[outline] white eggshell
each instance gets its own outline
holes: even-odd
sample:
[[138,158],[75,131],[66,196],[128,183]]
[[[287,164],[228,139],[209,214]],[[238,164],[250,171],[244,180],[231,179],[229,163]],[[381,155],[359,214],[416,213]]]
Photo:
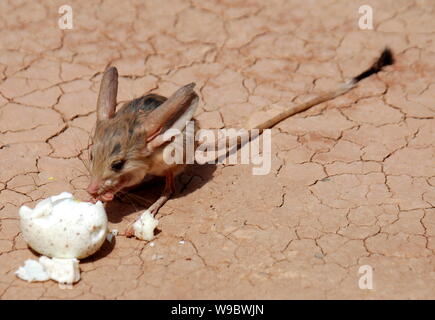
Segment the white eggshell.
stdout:
[[60,283],[71,284],[76,282],[80,280],[80,276],[79,261],[76,259],[65,259],[53,258],[51,259],[42,255],[39,259],[39,263],[43,266],[45,271],[49,274],[50,278]]
[[47,273],[44,269],[44,267],[37,261],[32,259],[28,259],[27,261],[26,259],[24,266],[19,267],[17,271],[15,273],[18,277],[24,280],[29,282],[38,281],[46,281],[50,279],[49,275]]
[[154,218],[152,214],[151,214],[147,209],[133,225],[134,234],[138,239],[150,241],[154,238],[154,230],[157,226],[158,224],[158,220]]
[[21,267],[14,273],[20,278],[29,282],[40,281],[46,281],[50,279],[54,280],[60,283],[68,284],[72,284],[80,280],[80,276],[79,261],[76,259],[63,259],[53,258],[51,259],[45,256],[40,256],[39,261],[31,259],[26,260],[24,266]]
[[23,205],[19,211],[21,229],[24,239],[30,247],[39,253],[50,257],[71,259],[74,258],[81,259],[89,256],[96,252],[102,245],[106,237],[107,229],[107,218],[103,204],[99,201],[95,204],[77,201],[70,193],[64,192],[58,195],[50,197],[39,202],[33,210]]

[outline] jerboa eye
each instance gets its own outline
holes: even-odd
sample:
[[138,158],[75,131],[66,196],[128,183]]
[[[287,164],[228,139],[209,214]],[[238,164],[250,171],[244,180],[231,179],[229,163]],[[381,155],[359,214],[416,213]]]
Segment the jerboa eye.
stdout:
[[118,172],[122,170],[124,166],[125,162],[125,160],[116,160],[118,161],[114,161],[111,165],[111,169],[116,172]]

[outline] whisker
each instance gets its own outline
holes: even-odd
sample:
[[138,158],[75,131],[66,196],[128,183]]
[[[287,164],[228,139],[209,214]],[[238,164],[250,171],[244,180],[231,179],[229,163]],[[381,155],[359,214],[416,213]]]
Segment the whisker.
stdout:
[[[73,167],[73,169],[77,170],[81,175],[85,176],[89,176],[89,172],[86,172],[82,170],[83,169],[78,166],[76,165],[78,164],[74,164]],[[80,157],[76,157],[80,160],[81,161]]]
[[81,156],[80,154],[78,157],[80,161],[81,161],[83,165],[86,169],[88,172],[88,174],[90,174],[90,170],[89,165]]
[[138,211],[138,209],[134,203],[131,199],[129,195],[127,194],[125,194],[125,195],[127,199],[134,208],[135,211]]
[[86,151],[87,155],[84,160],[86,162],[87,168],[90,174],[90,148],[93,142],[92,140],[92,136],[90,135],[88,135],[88,139],[86,148],[83,150],[81,154],[84,155]]
[[150,200],[138,195],[131,192],[126,191],[122,191],[123,193],[131,198],[138,200],[140,200],[144,201],[147,205],[151,205],[153,202]]
[[[135,198],[139,200],[142,200],[146,203],[143,205],[149,206],[153,204],[154,202],[151,200],[145,198],[134,193],[122,190],[118,192],[121,193],[133,199],[134,200]],[[166,203],[164,207],[169,208],[178,212],[185,212],[187,211],[171,206]]]
[[79,174],[80,172],[81,176],[85,176],[87,177],[88,175],[89,174],[83,171],[79,168],[77,166],[73,166],[73,169],[77,170]]
[[75,144],[73,147],[75,152],[78,154],[76,158],[78,158],[81,162],[82,163],[84,168],[86,169],[87,173],[85,173],[77,168],[76,169],[81,173],[84,175],[89,175],[90,173],[89,165],[86,162],[82,157],[84,150],[87,150],[85,149],[80,147],[81,143],[79,137],[75,134],[74,133],[73,137]]

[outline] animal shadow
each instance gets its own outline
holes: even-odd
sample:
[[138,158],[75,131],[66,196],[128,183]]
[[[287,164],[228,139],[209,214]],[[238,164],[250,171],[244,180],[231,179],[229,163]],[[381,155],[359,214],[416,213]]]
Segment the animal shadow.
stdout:
[[[165,179],[160,177],[155,177],[146,180],[140,184],[119,193],[114,200],[106,204],[106,211],[110,222],[115,223],[121,222],[124,216],[146,209],[159,198],[163,191],[165,183]],[[176,191],[171,198],[173,199],[184,196],[200,188],[212,179],[216,166],[215,164],[206,164],[202,165],[196,164],[188,166],[185,171],[176,178]]]

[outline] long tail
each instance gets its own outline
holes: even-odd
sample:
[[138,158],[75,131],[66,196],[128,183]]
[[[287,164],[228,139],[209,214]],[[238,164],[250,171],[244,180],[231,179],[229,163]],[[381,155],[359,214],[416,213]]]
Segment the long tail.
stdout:
[[321,103],[335,98],[349,91],[356,86],[358,82],[382,70],[382,68],[388,65],[392,65],[394,62],[393,54],[389,48],[385,48],[380,56],[370,68],[343,84],[333,91],[321,95],[297,106],[293,106],[290,108],[267,120],[260,123],[253,123],[254,116],[248,119],[247,128],[252,129],[254,128],[259,129],[266,129],[272,127],[278,123],[294,114],[307,110],[311,107]]

